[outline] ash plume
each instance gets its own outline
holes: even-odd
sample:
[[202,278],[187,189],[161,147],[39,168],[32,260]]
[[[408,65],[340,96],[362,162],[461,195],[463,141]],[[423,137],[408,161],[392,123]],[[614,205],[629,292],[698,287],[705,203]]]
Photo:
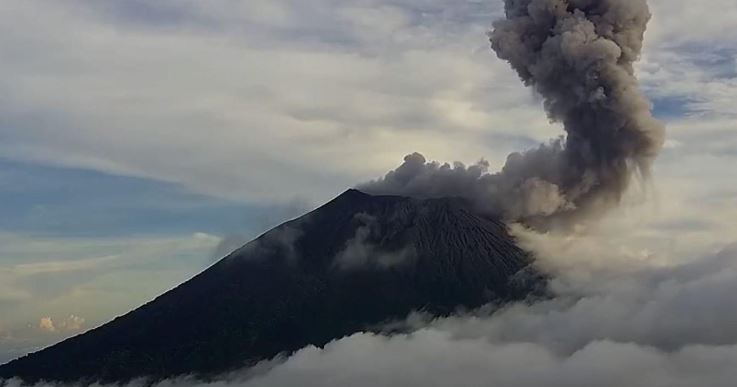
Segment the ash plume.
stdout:
[[509,220],[547,224],[554,220],[568,219],[616,205],[634,177],[647,177],[653,162],[664,142],[664,126],[652,116],[650,103],[639,89],[633,66],[642,49],[644,32],[651,16],[646,0],[505,0],[506,19],[497,21],[489,33],[491,46],[499,58],[508,61],[524,83],[542,96],[549,118],[564,125],[566,136],[527,152],[511,154],[501,172],[489,175],[486,161],[467,167],[459,163],[453,165],[427,162],[421,154],[409,155],[398,169],[381,178],[358,187],[370,193],[407,195],[420,197],[459,196],[470,199],[482,210],[495,213]]

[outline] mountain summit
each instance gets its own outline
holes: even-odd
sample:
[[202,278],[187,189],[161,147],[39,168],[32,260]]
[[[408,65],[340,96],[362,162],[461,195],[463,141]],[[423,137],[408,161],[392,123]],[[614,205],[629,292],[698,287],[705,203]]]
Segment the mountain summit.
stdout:
[[138,377],[163,378],[182,374],[213,375],[245,366],[311,345],[321,346],[335,339],[405,317],[412,311],[422,311],[436,315],[447,315],[459,309],[523,299],[540,286],[542,278],[531,269],[531,257],[517,246],[502,222],[478,215],[461,199],[417,199],[395,196],[371,196],[355,190],[350,190],[311,213],[277,227],[234,252],[197,276],[141,307],[100,327],[0,367],[0,378],[19,377],[26,381],[125,381]]

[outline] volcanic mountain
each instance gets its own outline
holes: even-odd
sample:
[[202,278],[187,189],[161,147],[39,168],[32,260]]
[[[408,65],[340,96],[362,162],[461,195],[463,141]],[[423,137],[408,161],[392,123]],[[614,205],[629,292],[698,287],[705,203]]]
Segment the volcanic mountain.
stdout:
[[193,374],[205,377],[246,366],[311,345],[321,346],[333,340],[358,331],[378,329],[383,323],[404,319],[412,310],[438,315],[448,315],[459,309],[523,299],[543,289],[545,281],[531,267],[531,257],[517,246],[500,221],[479,215],[463,200],[451,198],[423,200],[396,196],[373,196],[354,190],[350,190],[315,211],[277,227],[234,252],[192,279],[139,308],[100,327],[0,367],[0,378],[20,377],[27,382],[46,381],[125,381],[138,377],[157,379],[184,374]]

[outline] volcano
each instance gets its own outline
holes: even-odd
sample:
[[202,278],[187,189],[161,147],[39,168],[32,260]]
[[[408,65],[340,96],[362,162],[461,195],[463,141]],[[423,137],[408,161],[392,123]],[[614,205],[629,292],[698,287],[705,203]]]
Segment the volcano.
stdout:
[[308,345],[322,346],[331,341],[359,331],[381,330],[382,324],[403,319],[413,310],[440,316],[448,315],[460,309],[520,300],[543,291],[545,280],[531,267],[532,257],[517,246],[502,222],[478,214],[462,198],[418,199],[396,196],[372,196],[356,190],[349,190],[313,212],[277,227],[227,256],[197,276],[139,308],[102,326],[0,367],[0,378],[18,377],[27,382],[48,381],[120,382],[143,376],[155,380],[183,374],[209,377],[295,351]]

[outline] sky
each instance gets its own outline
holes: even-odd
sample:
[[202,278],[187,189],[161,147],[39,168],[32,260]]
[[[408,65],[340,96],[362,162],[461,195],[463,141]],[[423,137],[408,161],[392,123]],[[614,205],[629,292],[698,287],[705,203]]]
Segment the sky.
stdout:
[[[104,2],[88,0],[34,1],[9,0],[0,2],[0,274],[0,363],[99,325],[138,306],[196,274],[232,249],[283,221],[306,212],[354,185],[374,178],[399,165],[404,155],[417,151],[434,160],[473,163],[483,158],[496,170],[510,152],[526,150],[563,134],[561,126],[548,120],[537,97],[519,81],[515,73],[490,50],[486,32],[502,14],[501,0],[352,0],[148,1]],[[635,186],[625,202],[594,229],[563,238],[529,235],[528,242],[577,261],[589,270],[579,273],[554,258],[552,266],[566,272],[577,285],[600,269],[623,261],[656,267],[662,277],[699,262],[731,262],[737,255],[737,167],[737,36],[737,4],[732,0],[649,0],[653,15],[637,74],[658,118],[667,124],[667,141],[650,181]],[[387,351],[425,351],[425,346],[444,346],[462,321],[424,330],[428,340],[378,343],[367,334],[334,344],[339,354],[362,342],[382,356]],[[337,368],[335,354],[306,349],[287,363],[288,367],[318,360]],[[557,362],[549,347],[528,349],[546,367]],[[485,353],[492,356],[526,349],[501,346]],[[459,351],[483,351],[485,343],[470,343]],[[643,362],[667,362],[651,352]],[[623,358],[634,349],[618,343]],[[518,313],[537,316],[537,309]],[[273,374],[277,379],[294,367]]]

